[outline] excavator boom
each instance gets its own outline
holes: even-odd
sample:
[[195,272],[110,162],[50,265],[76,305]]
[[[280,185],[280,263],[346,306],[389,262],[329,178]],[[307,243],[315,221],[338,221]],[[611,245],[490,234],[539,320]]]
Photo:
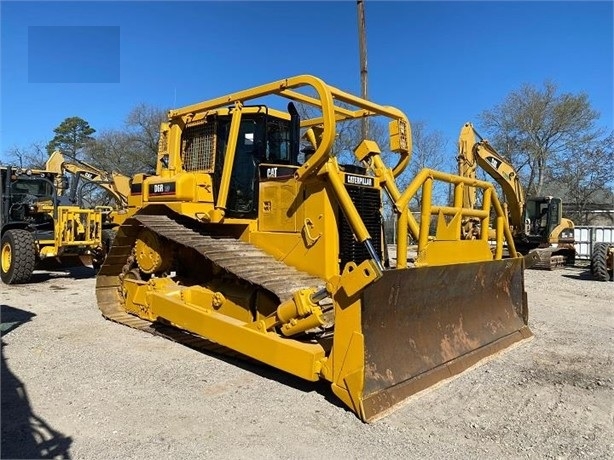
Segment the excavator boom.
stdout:
[[74,159],[69,160],[64,154],[57,150],[50,155],[46,163],[46,170],[54,172],[60,176],[66,173],[71,174],[74,181],[69,190],[70,199],[76,202],[79,189],[80,182],[89,183],[94,183],[102,188],[114,198],[119,208],[123,208],[127,207],[127,201],[130,194],[130,177],[117,172],[110,173],[80,160]]
[[[481,137],[470,123],[466,123],[461,130],[459,138],[459,153],[458,157],[459,175],[466,177],[476,177],[477,165],[490,175],[502,188],[509,210],[509,222],[512,227],[519,230],[524,227],[523,218],[523,212],[525,205],[525,196],[519,176],[511,164],[497,152],[486,140]],[[466,207],[475,207],[475,188],[469,187],[466,191],[467,198],[463,201]]]

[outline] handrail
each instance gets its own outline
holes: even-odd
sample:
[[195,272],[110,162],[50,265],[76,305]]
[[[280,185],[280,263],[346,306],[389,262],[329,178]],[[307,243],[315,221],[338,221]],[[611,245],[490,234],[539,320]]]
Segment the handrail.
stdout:
[[[427,168],[421,170],[394,204],[399,213],[397,231],[397,254],[407,254],[408,227],[408,210],[411,199],[421,190],[420,227],[418,233],[418,252],[424,251],[429,241],[429,229],[431,216],[436,215],[459,217],[476,217],[481,219],[481,227],[488,230],[491,209],[495,210],[495,259],[502,259],[503,243],[507,243],[509,253],[511,257],[517,257],[513,237],[502,206],[497,196],[495,186],[491,183],[446,173]],[[432,187],[435,180],[442,181],[454,185],[454,202],[452,206],[433,206],[432,201]],[[480,188],[485,192],[481,210],[462,206],[463,190],[465,186]],[[405,257],[399,257],[397,263],[399,268],[407,267]],[[480,237],[484,241],[488,241],[488,231],[482,231]],[[457,240],[461,240],[461,234],[457,234]]]
[[[336,134],[336,122],[380,115],[390,119],[391,142],[393,135],[393,124],[402,125],[404,133],[396,135],[403,138],[392,150],[400,154],[399,162],[392,168],[393,174],[396,178],[407,166],[411,157],[411,130],[409,120],[403,112],[395,107],[380,105],[348,93],[326,83],[321,79],[312,75],[304,74],[276,81],[229,94],[206,101],[171,110],[167,113],[170,124],[185,125],[198,114],[214,111],[230,105],[245,105],[247,101],[274,95],[308,104],[321,109],[321,116],[301,121],[301,127],[322,126],[322,133],[315,152],[295,173],[295,177],[300,180],[316,171],[330,157]],[[306,95],[296,90],[306,88],[315,91],[315,96]],[[337,105],[336,100],[357,108],[355,110]]]

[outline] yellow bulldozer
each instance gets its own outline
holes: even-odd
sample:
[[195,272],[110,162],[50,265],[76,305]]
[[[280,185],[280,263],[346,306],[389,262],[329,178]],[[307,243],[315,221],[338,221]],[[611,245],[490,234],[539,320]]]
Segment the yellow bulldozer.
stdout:
[[[527,298],[524,288],[524,258],[516,252],[507,220],[492,184],[428,169],[422,170],[403,191],[395,181],[411,159],[411,127],[405,113],[394,107],[375,103],[340,90],[311,75],[297,75],[170,111],[161,131],[156,175],[134,175],[129,200],[129,216],[118,230],[110,252],[96,278],[97,303],[105,318],[198,348],[211,344],[310,381],[328,380],[335,395],[364,422],[374,421],[395,409],[410,396],[458,374],[487,357],[533,336],[528,326]],[[377,142],[365,138],[354,148],[355,162],[341,165],[334,155],[334,142],[340,126],[369,116],[388,123],[387,158],[397,158],[388,166]],[[397,215],[397,263],[387,267],[381,215],[383,193],[389,196]],[[494,250],[487,239],[462,240],[461,221],[467,214],[487,222],[492,211],[496,217]],[[469,184],[482,190],[485,198],[479,210],[462,207],[463,188]],[[432,203],[433,183],[443,181],[455,188],[453,204]],[[420,192],[422,206],[418,218],[409,212],[409,201]],[[313,107],[315,116],[301,120],[296,103]],[[406,257],[410,238],[419,243],[416,259]],[[505,242],[512,257],[502,257]]]

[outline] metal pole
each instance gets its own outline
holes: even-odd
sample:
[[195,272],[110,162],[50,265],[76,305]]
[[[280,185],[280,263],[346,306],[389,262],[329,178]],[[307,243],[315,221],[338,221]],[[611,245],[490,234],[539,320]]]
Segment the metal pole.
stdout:
[[[361,82],[361,97],[368,100],[367,81],[367,61],[366,38],[366,29],[364,5],[364,0],[357,0],[359,35],[360,72]],[[361,121],[361,134],[363,139],[367,139],[369,129],[368,122],[368,118],[364,117]]]

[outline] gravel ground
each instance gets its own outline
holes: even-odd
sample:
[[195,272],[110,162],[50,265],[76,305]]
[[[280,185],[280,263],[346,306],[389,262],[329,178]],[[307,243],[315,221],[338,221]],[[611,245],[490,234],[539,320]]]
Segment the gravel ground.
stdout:
[[446,383],[419,395],[392,414],[372,424],[364,424],[337,402],[325,383],[308,383],[268,368],[199,353],[178,344],[104,320],[95,304],[93,273],[85,267],[70,274],[37,272],[33,283],[25,286],[0,286],[3,324],[17,322],[2,338],[2,458],[148,459],[209,458],[486,458],[612,458],[614,453],[613,291],[614,283],[592,282],[584,268],[568,268],[549,272],[533,270],[526,271],[526,288],[529,296],[530,324],[535,338]]

